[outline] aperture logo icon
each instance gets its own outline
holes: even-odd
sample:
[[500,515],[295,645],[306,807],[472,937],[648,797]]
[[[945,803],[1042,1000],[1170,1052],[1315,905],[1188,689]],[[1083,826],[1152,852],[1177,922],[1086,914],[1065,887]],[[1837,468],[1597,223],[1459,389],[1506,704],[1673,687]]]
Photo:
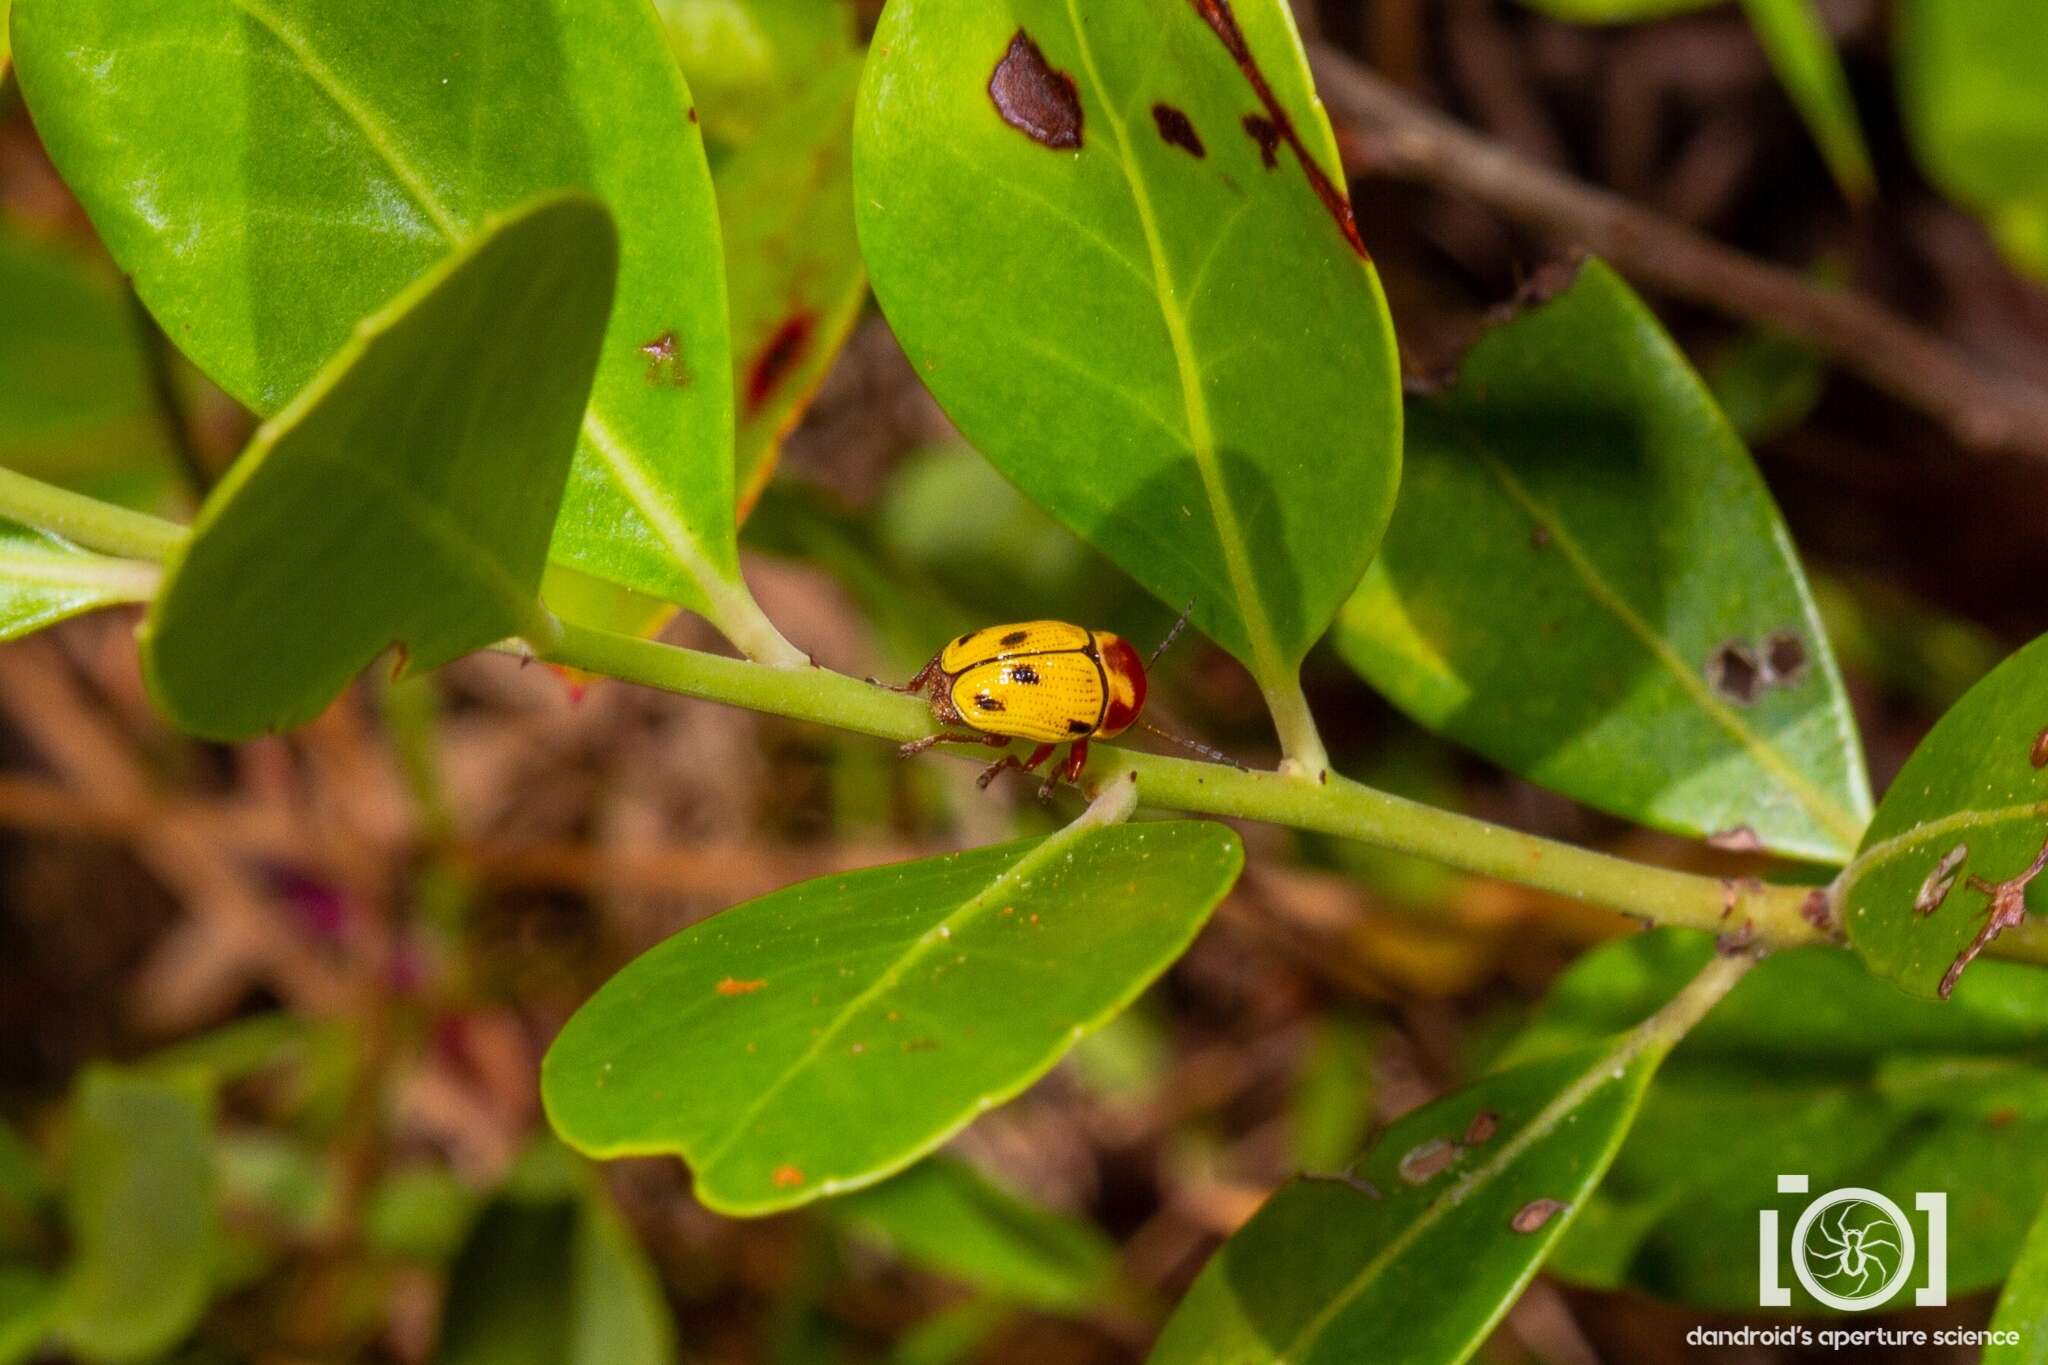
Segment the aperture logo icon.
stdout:
[[[1793,1224],[1789,1241],[1793,1271],[1798,1281],[1817,1302],[1841,1311],[1852,1312],[1880,1307],[1894,1297],[1911,1275],[1919,1256],[1914,1223],[1895,1201],[1875,1190],[1846,1186],[1826,1193],[1809,1203]],[[1914,1205],[1926,1217],[1926,1284],[1915,1292],[1915,1303],[1925,1306],[1946,1304],[1946,1194],[1920,1191]],[[1780,1282],[1779,1212],[1770,1208],[1760,1212],[1759,1282],[1762,1307],[1790,1306],[1790,1290]],[[1779,1193],[1807,1193],[1810,1181],[1805,1175],[1780,1175]]]

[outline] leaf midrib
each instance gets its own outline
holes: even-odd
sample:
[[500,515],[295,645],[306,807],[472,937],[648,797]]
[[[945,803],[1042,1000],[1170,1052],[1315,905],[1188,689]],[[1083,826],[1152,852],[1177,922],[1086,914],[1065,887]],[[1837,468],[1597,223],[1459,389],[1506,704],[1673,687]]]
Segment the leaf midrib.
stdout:
[[1121,109],[1110,96],[1098,68],[1075,1],[1066,0],[1066,9],[1083,68],[1104,121],[1109,125],[1119,151],[1117,163],[1131,194],[1153,268],[1155,297],[1173,351],[1187,424],[1188,439],[1253,658],[1247,661],[1261,685],[1269,690],[1287,685],[1290,680],[1251,568],[1244,535],[1223,483],[1202,377],[1150,197]]
[[[266,29],[297,60],[308,79],[350,120],[452,248],[465,246],[475,234],[441,202],[431,182],[402,151],[395,136],[369,107],[360,102],[304,38],[255,0],[232,0],[246,15]],[[659,537],[680,568],[711,598],[726,577],[712,571],[710,558],[690,528],[660,496],[657,482],[639,454],[619,439],[599,413],[594,393],[583,416],[582,429],[586,442],[609,469],[618,488]]]
[[1893,861],[1925,843],[1945,841],[1948,835],[2000,824],[2048,817],[2048,800],[1989,809],[1966,809],[1914,825],[1903,831],[1869,846],[1855,856],[1843,878],[1842,900],[1874,870]]
[[1510,500],[1542,527],[1595,603],[1609,613],[1674,679],[1699,710],[1768,772],[1778,779],[1813,818],[1848,850],[1856,848],[1866,825],[1817,786],[1719,700],[1695,672],[1606,579],[1558,514],[1523,485],[1504,461],[1470,434],[1462,421],[1452,414],[1450,423],[1468,452],[1477,458]]

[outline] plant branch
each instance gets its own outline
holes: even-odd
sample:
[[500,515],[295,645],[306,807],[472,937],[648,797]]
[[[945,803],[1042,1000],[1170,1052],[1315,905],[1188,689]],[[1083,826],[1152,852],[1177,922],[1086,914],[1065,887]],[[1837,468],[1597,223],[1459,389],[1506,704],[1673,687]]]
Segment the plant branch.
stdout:
[[1457,191],[1506,216],[1600,253],[1625,274],[1649,287],[1739,320],[1774,327],[1816,347],[1847,371],[1941,423],[1967,448],[2048,459],[2048,391],[2019,377],[1988,374],[1957,348],[1855,295],[1819,288],[1795,271],[1756,260],[1623,198],[1535,164],[1415,100],[1349,58],[1320,44],[1310,53],[1316,80],[1332,112],[1368,137],[1367,152],[1352,169]]
[[[1274,823],[1358,840],[1657,922],[1754,937],[1759,944],[1787,946],[1837,941],[1803,914],[1813,889],[1691,874],[1639,864],[1516,831],[1381,792],[1333,774],[1322,783],[1103,746],[1096,748],[1089,775],[1130,774],[1148,806]],[[792,672],[565,623],[559,641],[543,655],[521,642],[507,642],[499,650],[687,695],[902,742],[935,732],[928,704],[821,668]]]
[[0,517],[60,535],[88,549],[108,554],[161,563],[185,537],[185,527],[57,487],[0,467]]

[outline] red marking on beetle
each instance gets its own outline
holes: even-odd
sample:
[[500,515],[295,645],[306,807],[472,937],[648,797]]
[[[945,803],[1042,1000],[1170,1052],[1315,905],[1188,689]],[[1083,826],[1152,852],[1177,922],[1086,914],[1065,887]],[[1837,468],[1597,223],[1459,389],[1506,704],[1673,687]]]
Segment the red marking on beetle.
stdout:
[[1227,0],[1189,0],[1198,14],[1216,35],[1258,96],[1275,136],[1290,147],[1317,196],[1353,250],[1362,260],[1372,259],[1359,234],[1349,199],[1308,151],[1291,118],[1274,93],[1259,66]]
[[734,997],[750,994],[761,989],[767,984],[765,980],[741,980],[728,976],[719,982],[715,988],[719,996]]
[[773,1183],[779,1188],[792,1188],[803,1185],[806,1178],[801,1168],[791,1164],[783,1164],[775,1169],[772,1176]]
[[1278,164],[1277,153],[1280,141],[1280,132],[1273,122],[1258,114],[1247,114],[1242,121],[1245,131],[1259,146],[1262,161],[1267,170],[1277,169]]
[[686,389],[694,379],[684,362],[677,333],[671,329],[636,348],[649,359],[645,382],[651,385]]
[[806,311],[794,314],[781,325],[756,354],[749,367],[745,398],[746,415],[751,416],[770,398],[778,387],[795,369],[808,349],[816,323],[816,315]]
[[1185,112],[1167,103],[1161,102],[1153,105],[1152,112],[1160,137],[1169,144],[1180,147],[1198,159],[1206,157],[1206,149],[1191,120]]
[[1510,1220],[1511,1229],[1517,1233],[1524,1234],[1534,1233],[1542,1228],[1557,1214],[1567,1209],[1570,1205],[1553,1198],[1542,1198],[1524,1205]]
[[1002,120],[1042,145],[1052,149],[1079,149],[1083,144],[1083,113],[1073,77],[1050,66],[1036,43],[1020,27],[993,72],[987,90]]

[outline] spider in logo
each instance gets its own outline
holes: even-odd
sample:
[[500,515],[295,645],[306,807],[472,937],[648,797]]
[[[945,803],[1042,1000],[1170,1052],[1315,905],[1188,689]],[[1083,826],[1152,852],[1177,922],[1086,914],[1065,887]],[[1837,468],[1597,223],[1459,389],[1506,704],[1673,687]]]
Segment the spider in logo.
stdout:
[[[1844,1286],[1846,1298],[1863,1298],[1870,1292],[1873,1282],[1882,1285],[1896,1266],[1903,1248],[1890,1234],[1895,1229],[1892,1220],[1881,1208],[1863,1201],[1847,1201],[1838,1205],[1831,1221],[1826,1215],[1817,1218],[1803,1246],[1815,1276]],[[1851,1214],[1867,1211],[1867,1216],[1852,1223]]]

